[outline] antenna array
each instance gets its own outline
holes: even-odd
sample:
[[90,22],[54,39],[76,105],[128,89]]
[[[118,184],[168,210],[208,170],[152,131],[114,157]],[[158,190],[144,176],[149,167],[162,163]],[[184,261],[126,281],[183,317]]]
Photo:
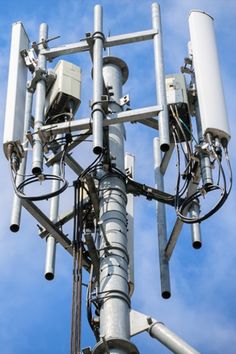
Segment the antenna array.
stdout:
[[[133,229],[134,216],[133,203],[134,196],[142,196],[157,202],[157,214],[161,291],[162,297],[167,299],[171,296],[169,262],[184,223],[191,224],[193,248],[201,248],[200,223],[210,217],[224,204],[231,190],[231,171],[227,148],[230,137],[213,26],[213,19],[204,12],[192,11],[189,18],[190,33],[189,54],[180,73],[165,76],[164,68],[160,6],[154,2],[152,6],[152,29],[138,32],[106,37],[103,32],[103,13],[100,4],[94,7],[94,32],[86,34],[86,38],[76,43],[49,48],[48,27],[44,22],[40,27],[38,43],[31,44],[21,22],[13,23],[4,138],[4,151],[10,166],[15,194],[13,205],[10,229],[14,232],[19,231],[22,206],[40,223],[40,236],[46,240],[45,278],[50,280],[54,279],[56,246],[60,244],[73,258],[73,291],[71,345],[71,354],[81,352],[81,300],[83,271],[89,272],[89,278],[86,304],[88,320],[97,342],[94,348],[83,348],[82,353],[139,353],[138,349],[129,338],[145,330],[175,353],[198,353],[162,324],[152,318],[131,309],[131,297],[134,290]],[[156,94],[157,102],[152,106],[128,110],[129,95],[123,95],[122,88],[128,78],[128,67],[124,61],[114,56],[103,56],[104,49],[119,45],[153,40],[155,64]],[[128,122],[140,122],[158,133],[153,143],[154,155],[155,187],[148,186],[134,180],[134,156],[125,153],[125,131],[124,124]],[[81,101],[81,68],[64,60],[59,61],[54,69],[47,68],[48,63],[61,56],[88,51],[92,61],[93,96],[90,102],[90,117],[75,119]],[[92,163],[82,168],[70,152],[93,136],[93,152],[96,156]],[[73,182],[74,198],[71,210],[64,217],[59,214],[60,197],[66,192],[69,183],[64,175],[68,167],[76,176]],[[177,179],[173,195],[164,191],[164,177],[174,149],[177,157]],[[176,221],[168,238],[166,223],[166,204],[176,210]],[[71,235],[64,234],[61,227],[73,219],[73,231]],[[219,198],[208,211],[206,200],[218,191]],[[50,203],[49,217],[36,203],[43,200]],[[226,175],[225,165],[229,170],[229,179]],[[31,162],[31,175],[27,174]],[[47,190],[48,180],[52,190]],[[193,137],[196,130],[197,138]]]

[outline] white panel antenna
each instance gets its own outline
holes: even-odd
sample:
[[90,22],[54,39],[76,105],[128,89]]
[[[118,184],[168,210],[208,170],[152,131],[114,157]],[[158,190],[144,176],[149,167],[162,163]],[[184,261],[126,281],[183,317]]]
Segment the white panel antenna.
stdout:
[[21,143],[23,139],[24,119],[27,74],[28,70],[21,55],[21,51],[29,48],[29,39],[21,22],[17,22],[13,24],[12,31],[10,55],[9,71],[6,106],[5,117],[4,140],[3,139],[4,147],[4,151],[7,158],[8,158],[8,145],[10,144],[14,145],[15,152],[19,155],[21,148]]

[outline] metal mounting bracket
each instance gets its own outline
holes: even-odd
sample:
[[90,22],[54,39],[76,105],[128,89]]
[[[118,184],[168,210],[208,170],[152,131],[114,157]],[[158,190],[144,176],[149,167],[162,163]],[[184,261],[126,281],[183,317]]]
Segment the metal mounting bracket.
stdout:
[[32,74],[35,71],[38,63],[38,61],[34,54],[35,54],[35,52],[33,48],[28,50],[26,49],[25,49],[21,51],[21,55],[23,58],[25,62],[25,64],[29,69],[31,72]]
[[147,331],[150,327],[155,321],[149,316],[143,314],[137,311],[133,310],[131,310],[130,313],[130,335],[131,337],[141,333]]
[[126,105],[130,106],[130,98],[129,94],[127,94],[123,96],[120,100],[120,106],[122,107]]
[[52,69],[50,69],[47,71],[44,70],[38,67],[36,67],[32,76],[32,80],[28,81],[27,84],[27,90],[32,93],[34,93],[36,89],[36,85],[38,81],[43,80],[45,80],[47,89],[47,91],[49,90],[56,79],[56,75]]

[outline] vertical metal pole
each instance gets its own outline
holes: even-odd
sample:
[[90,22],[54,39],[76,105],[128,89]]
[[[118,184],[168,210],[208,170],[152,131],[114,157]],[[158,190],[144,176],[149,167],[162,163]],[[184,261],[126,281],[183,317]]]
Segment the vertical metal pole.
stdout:
[[[201,175],[203,186],[205,186],[213,184],[212,171],[209,155],[203,152],[201,152],[200,155],[200,163]],[[204,139],[202,133],[202,129],[201,120],[198,102],[195,105],[195,112],[197,127],[198,134],[198,138],[199,144],[203,144],[204,143]]]
[[[46,96],[46,85],[45,81],[42,77],[38,82],[36,88],[35,111],[34,131],[35,131],[33,147],[32,173],[35,175],[41,174],[43,169],[43,154],[42,143],[37,133],[37,130],[42,127],[44,120],[45,94]],[[48,26],[45,22],[40,25],[39,36],[39,43],[40,43],[38,47],[40,52],[44,47],[43,42],[47,39],[48,35]],[[39,52],[38,59],[38,66],[42,71],[46,70],[46,57]]]
[[[133,293],[134,289],[134,198],[133,194],[129,193],[127,196],[127,204],[126,208],[128,225],[127,226],[127,235],[129,260],[129,266],[128,271],[129,279],[130,297]],[[134,179],[134,170],[135,158],[133,155],[126,153],[125,156],[125,169],[129,171],[129,176]]]
[[160,6],[156,3],[152,3],[152,20],[153,28],[159,32],[155,34],[153,39],[154,45],[155,72],[156,80],[157,102],[162,106],[163,110],[159,114],[159,121],[158,119],[159,124],[160,144],[161,150],[165,151],[169,150],[170,143],[169,136],[169,124],[167,104],[165,83],[165,79],[164,62],[163,55],[162,32],[161,21]]
[[[192,242],[193,248],[197,249],[201,248],[202,244],[201,238],[201,234],[200,223],[193,223],[192,225],[191,223],[192,235]],[[199,206],[199,202],[198,200],[194,200],[191,205],[189,211],[190,217],[194,219],[199,217],[200,208]]]
[[[48,280],[52,280],[54,277],[55,269],[56,247],[56,242],[55,238],[51,235],[50,234],[47,238],[46,242],[46,250],[45,271],[45,278]],[[59,201],[59,194],[51,199],[50,212],[50,220],[55,223],[58,221]],[[52,170],[52,174],[55,175],[60,176],[61,172],[60,166],[60,162],[58,161],[53,164]],[[60,188],[60,181],[56,180],[52,180],[52,192],[54,192]]]
[[[170,285],[169,264],[167,256],[165,251],[167,243],[167,234],[166,219],[166,215],[165,204],[157,202],[157,220],[158,236],[159,254],[160,270],[161,286],[162,298],[168,299],[171,295]],[[155,137],[153,142],[154,152],[154,159],[155,181],[155,185],[158,190],[164,191],[164,180],[163,175],[161,172],[161,166],[162,156],[160,148],[160,139]]]
[[[14,196],[12,209],[11,218],[10,229],[12,232],[16,232],[19,230],[20,226],[21,213],[22,207],[20,198],[15,194]],[[25,104],[24,125],[24,139],[26,134],[30,127],[31,116],[32,108],[33,95],[32,93],[27,91],[26,94]],[[23,182],[26,169],[27,159],[27,151],[26,149],[24,158],[22,159],[16,180],[16,184],[17,186],[21,183]],[[27,148],[28,144],[27,142],[26,142],[24,147]]]
[[[94,347],[93,354],[103,353],[118,354],[138,353],[137,349],[130,341],[130,326],[129,322],[130,302],[128,278],[128,262],[129,260],[127,248],[127,230],[126,207],[127,202],[125,181],[122,174],[115,170],[111,172],[104,172],[104,176],[100,179],[100,219],[102,226],[100,249],[100,281],[98,294],[100,302],[100,333],[101,341]],[[108,57],[104,67],[104,80],[106,86],[112,86],[113,95],[110,104],[112,111],[120,111],[119,100],[121,98],[123,77],[122,76],[121,66],[125,62]],[[116,168],[123,170],[124,164],[124,131],[121,125],[115,125],[112,131],[109,130],[109,145],[111,149],[111,154],[115,153]]]
[[101,100],[103,93],[103,78],[102,74],[103,60],[103,40],[104,42],[103,33],[103,15],[102,6],[96,5],[94,9],[94,32],[93,39],[94,37],[93,56],[93,103],[92,108],[93,130],[93,150],[95,154],[100,154],[103,150],[103,112],[102,107]]
[[[212,170],[209,156],[205,153],[201,152],[203,153],[200,153],[200,162],[201,176],[203,184],[203,186],[211,185],[213,182],[212,174]],[[197,128],[198,138],[199,144],[203,144],[204,142],[203,132],[200,112],[198,99],[197,98],[195,105],[195,115]],[[188,52],[189,56],[193,62],[193,60],[192,43],[190,42],[189,41],[188,48]],[[192,83],[193,83],[195,87],[197,87],[196,83],[196,79],[194,71],[193,72],[192,76],[191,74]]]

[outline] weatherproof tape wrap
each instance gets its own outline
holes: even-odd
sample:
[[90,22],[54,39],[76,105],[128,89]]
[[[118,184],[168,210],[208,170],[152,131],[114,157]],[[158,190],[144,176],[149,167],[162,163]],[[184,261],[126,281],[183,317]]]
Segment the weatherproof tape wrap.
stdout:
[[190,14],[189,19],[190,34],[193,58],[193,63],[195,74],[199,105],[203,135],[205,136],[207,133],[211,133],[213,137],[219,137],[222,141],[224,143],[230,139],[230,134],[222,82],[219,63],[216,43],[214,29],[214,21],[212,17],[205,13],[194,9]]

